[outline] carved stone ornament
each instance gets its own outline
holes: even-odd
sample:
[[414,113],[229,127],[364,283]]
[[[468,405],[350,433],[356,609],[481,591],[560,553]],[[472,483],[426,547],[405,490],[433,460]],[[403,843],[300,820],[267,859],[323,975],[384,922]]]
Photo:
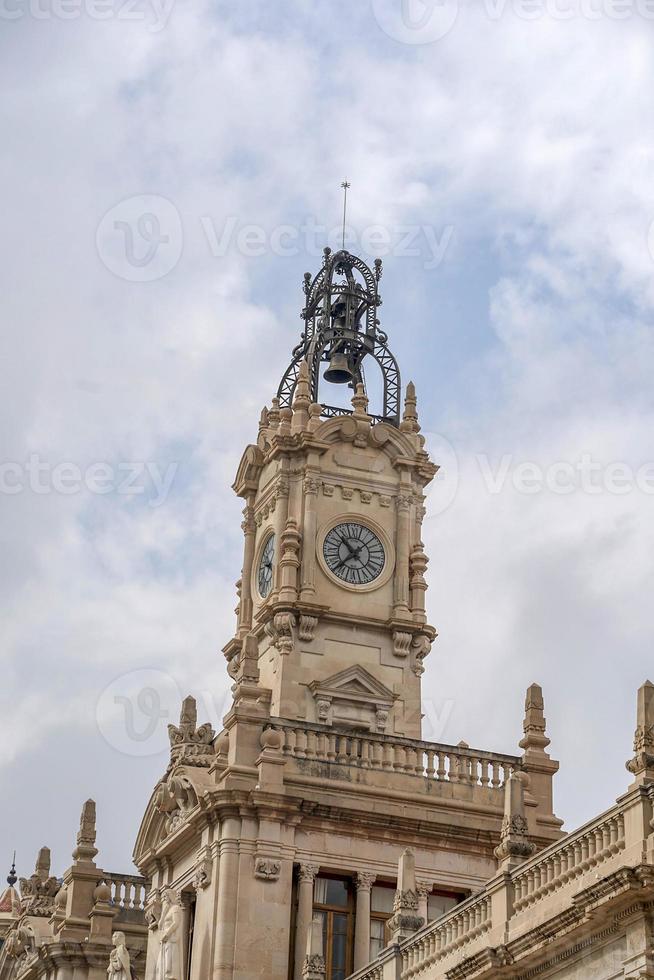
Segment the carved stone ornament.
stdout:
[[418,914],[419,906],[418,892],[411,890],[401,892],[396,892],[393,908],[393,915],[388,922],[388,926],[391,932],[416,932],[424,923],[424,917]]
[[281,870],[281,861],[270,858],[260,857],[255,860],[255,877],[268,881],[274,881],[278,880]]
[[149,893],[146,900],[144,910],[144,915],[149,931],[157,931],[162,910],[161,896],[159,890],[155,889]]
[[213,863],[211,859],[211,852],[209,847],[204,847],[198,855],[198,861],[193,879],[193,886],[197,892],[206,888],[211,884],[212,876]]
[[267,623],[266,631],[270,637],[273,644],[282,655],[288,655],[292,653],[294,648],[294,629],[296,625],[296,618],[294,614],[290,612],[282,612],[275,614],[272,623]]
[[325,960],[323,956],[319,954],[313,954],[306,957],[302,969],[302,973],[305,980],[316,980],[316,978],[324,978],[326,969]]
[[10,931],[5,940],[4,947],[7,956],[14,960],[18,960],[24,957],[28,958],[36,953],[36,942],[34,933],[31,927],[26,924],[20,924]]
[[393,652],[396,657],[404,658],[408,656],[411,644],[412,634],[408,632],[400,631],[393,631]]
[[210,724],[206,723],[197,727],[197,708],[195,699],[189,696],[183,702],[178,726],[168,725],[168,732],[171,749],[171,767],[182,763],[194,766],[209,767],[214,760],[213,741],[215,733]]
[[60,889],[60,885],[56,877],[50,875],[50,849],[42,848],[39,852],[34,873],[28,878],[19,878],[19,884],[21,899],[21,912],[36,916],[50,916],[54,908],[54,899]]
[[316,626],[318,622],[318,617],[302,614],[299,616],[299,624],[298,635],[300,640],[304,642],[311,642],[313,639]]
[[198,798],[195,790],[188,778],[180,775],[173,775],[165,782],[161,783],[157,792],[154,803],[158,811],[167,815],[165,827],[166,836],[172,833],[185,822],[187,815],[198,804]]

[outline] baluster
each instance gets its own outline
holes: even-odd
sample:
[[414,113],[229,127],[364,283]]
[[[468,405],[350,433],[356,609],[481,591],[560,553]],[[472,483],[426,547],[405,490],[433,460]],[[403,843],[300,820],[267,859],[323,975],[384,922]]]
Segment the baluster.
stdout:
[[360,764],[362,768],[370,768],[370,762],[369,757],[371,748],[374,743],[369,742],[367,739],[361,739],[361,751]]
[[383,756],[382,769],[393,769],[394,757],[393,746],[390,741],[383,744]]
[[394,767],[395,771],[404,771],[406,754],[404,746],[400,745],[394,745],[395,752]]
[[425,772],[425,758],[424,753],[422,749],[417,746],[415,750],[416,756],[414,770],[417,775],[423,776]]
[[314,732],[309,729],[306,733],[306,759],[314,759],[316,756],[316,737]]
[[287,732],[288,746],[288,750],[289,754],[294,758],[296,754],[295,751],[297,739],[297,734],[295,729],[288,729]]
[[427,778],[434,778],[435,774],[434,762],[436,754],[433,749],[426,749],[426,765],[425,774]]
[[446,779],[445,757],[444,753],[439,752],[438,751],[436,755],[437,759],[437,766],[436,777],[440,782]]
[[500,777],[500,764],[494,760],[492,763],[492,779],[491,784],[493,788],[498,788],[502,785],[502,781]]
[[485,787],[489,785],[490,781],[489,774],[489,763],[487,759],[482,759],[480,764],[481,766],[481,774],[480,781],[481,785]]
[[330,733],[328,736],[328,747],[327,756],[329,762],[335,762],[336,758],[336,742],[337,738],[335,734]]
[[301,759],[306,758],[306,732],[302,729],[298,728],[296,731],[296,742],[295,753],[297,758]]
[[448,753],[447,757],[448,763],[448,780],[451,782],[458,782],[458,756],[453,753]]

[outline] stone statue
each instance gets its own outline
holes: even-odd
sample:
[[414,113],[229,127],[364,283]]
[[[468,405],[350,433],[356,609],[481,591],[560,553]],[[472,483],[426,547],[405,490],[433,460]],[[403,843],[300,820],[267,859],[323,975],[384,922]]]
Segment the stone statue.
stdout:
[[158,929],[158,936],[160,944],[155,973],[155,980],[182,980],[182,971],[181,967],[182,909],[175,892],[168,887],[164,892],[162,898],[162,909]]
[[108,980],[132,980],[132,974],[129,953],[125,944],[125,934],[122,932],[114,932],[112,936],[113,949],[111,950],[108,969],[107,968]]

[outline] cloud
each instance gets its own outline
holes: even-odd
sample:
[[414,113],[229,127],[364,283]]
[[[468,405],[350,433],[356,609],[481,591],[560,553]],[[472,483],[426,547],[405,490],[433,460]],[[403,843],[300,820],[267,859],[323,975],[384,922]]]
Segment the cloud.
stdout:
[[[652,457],[652,259],[647,246],[652,162],[642,93],[653,88],[647,24],[643,17],[525,21],[508,8],[497,18],[482,4],[462,4],[451,30],[432,44],[399,43],[379,26],[372,6],[318,8],[176,2],[165,28],[152,30],[153,21],[21,18],[5,25],[2,66],[4,151],[2,155],[5,385],[0,423],[3,461],[73,462],[84,473],[93,463],[177,466],[166,501],[152,508],[152,493],[3,494],[4,712],[13,719],[2,762],[5,784],[20,787],[21,810],[39,805],[34,759],[70,786],[70,764],[83,740],[84,775],[72,778],[71,799],[47,830],[59,869],[66,867],[78,802],[94,793],[111,806],[111,788],[125,773],[138,782],[119,825],[104,817],[100,860],[125,871],[144,802],[165,761],[157,753],[134,761],[107,743],[98,729],[94,708],[109,684],[136,669],[161,670],[183,694],[192,689],[218,717],[228,684],[219,650],[233,629],[234,584],[241,561],[240,507],[229,488],[242,448],[254,436],[260,406],[271,398],[300,333],[301,274],[319,261],[304,230],[286,255],[270,244],[279,225],[340,224],[340,179],[351,179],[349,222],[357,232],[378,223],[396,236],[384,261],[382,322],[418,390],[423,428],[446,436],[459,462],[455,500],[425,525],[430,564],[429,614],[441,632],[424,679],[427,699],[455,702],[443,738],[511,752],[519,737],[524,687],[534,679],[543,683],[555,755],[563,761],[556,806],[572,824],[592,815],[626,786],[621,766],[629,754],[636,688],[648,672],[652,535],[648,494],[518,492],[511,480],[522,462],[576,464],[587,454],[603,468],[620,461],[636,469]],[[106,214],[111,237],[116,206],[143,195],[172,203],[180,226],[145,225],[146,235],[174,235],[179,254],[170,272],[150,282],[133,281],[129,262],[116,272],[95,237]],[[426,269],[431,254],[396,255],[398,227],[453,228],[439,267]],[[26,868],[43,840],[31,821],[4,829]],[[496,465],[510,454],[509,480],[498,494],[488,492],[477,457]],[[580,794],[580,766],[599,778]],[[262,254],[249,254],[243,243],[259,236]]]

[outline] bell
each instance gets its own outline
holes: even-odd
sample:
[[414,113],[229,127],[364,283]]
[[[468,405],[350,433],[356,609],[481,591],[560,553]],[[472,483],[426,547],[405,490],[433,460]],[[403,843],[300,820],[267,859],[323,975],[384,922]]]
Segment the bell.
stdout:
[[329,365],[324,374],[324,379],[329,382],[339,384],[345,384],[353,381],[354,377],[349,364],[346,354],[336,352],[331,355]]

